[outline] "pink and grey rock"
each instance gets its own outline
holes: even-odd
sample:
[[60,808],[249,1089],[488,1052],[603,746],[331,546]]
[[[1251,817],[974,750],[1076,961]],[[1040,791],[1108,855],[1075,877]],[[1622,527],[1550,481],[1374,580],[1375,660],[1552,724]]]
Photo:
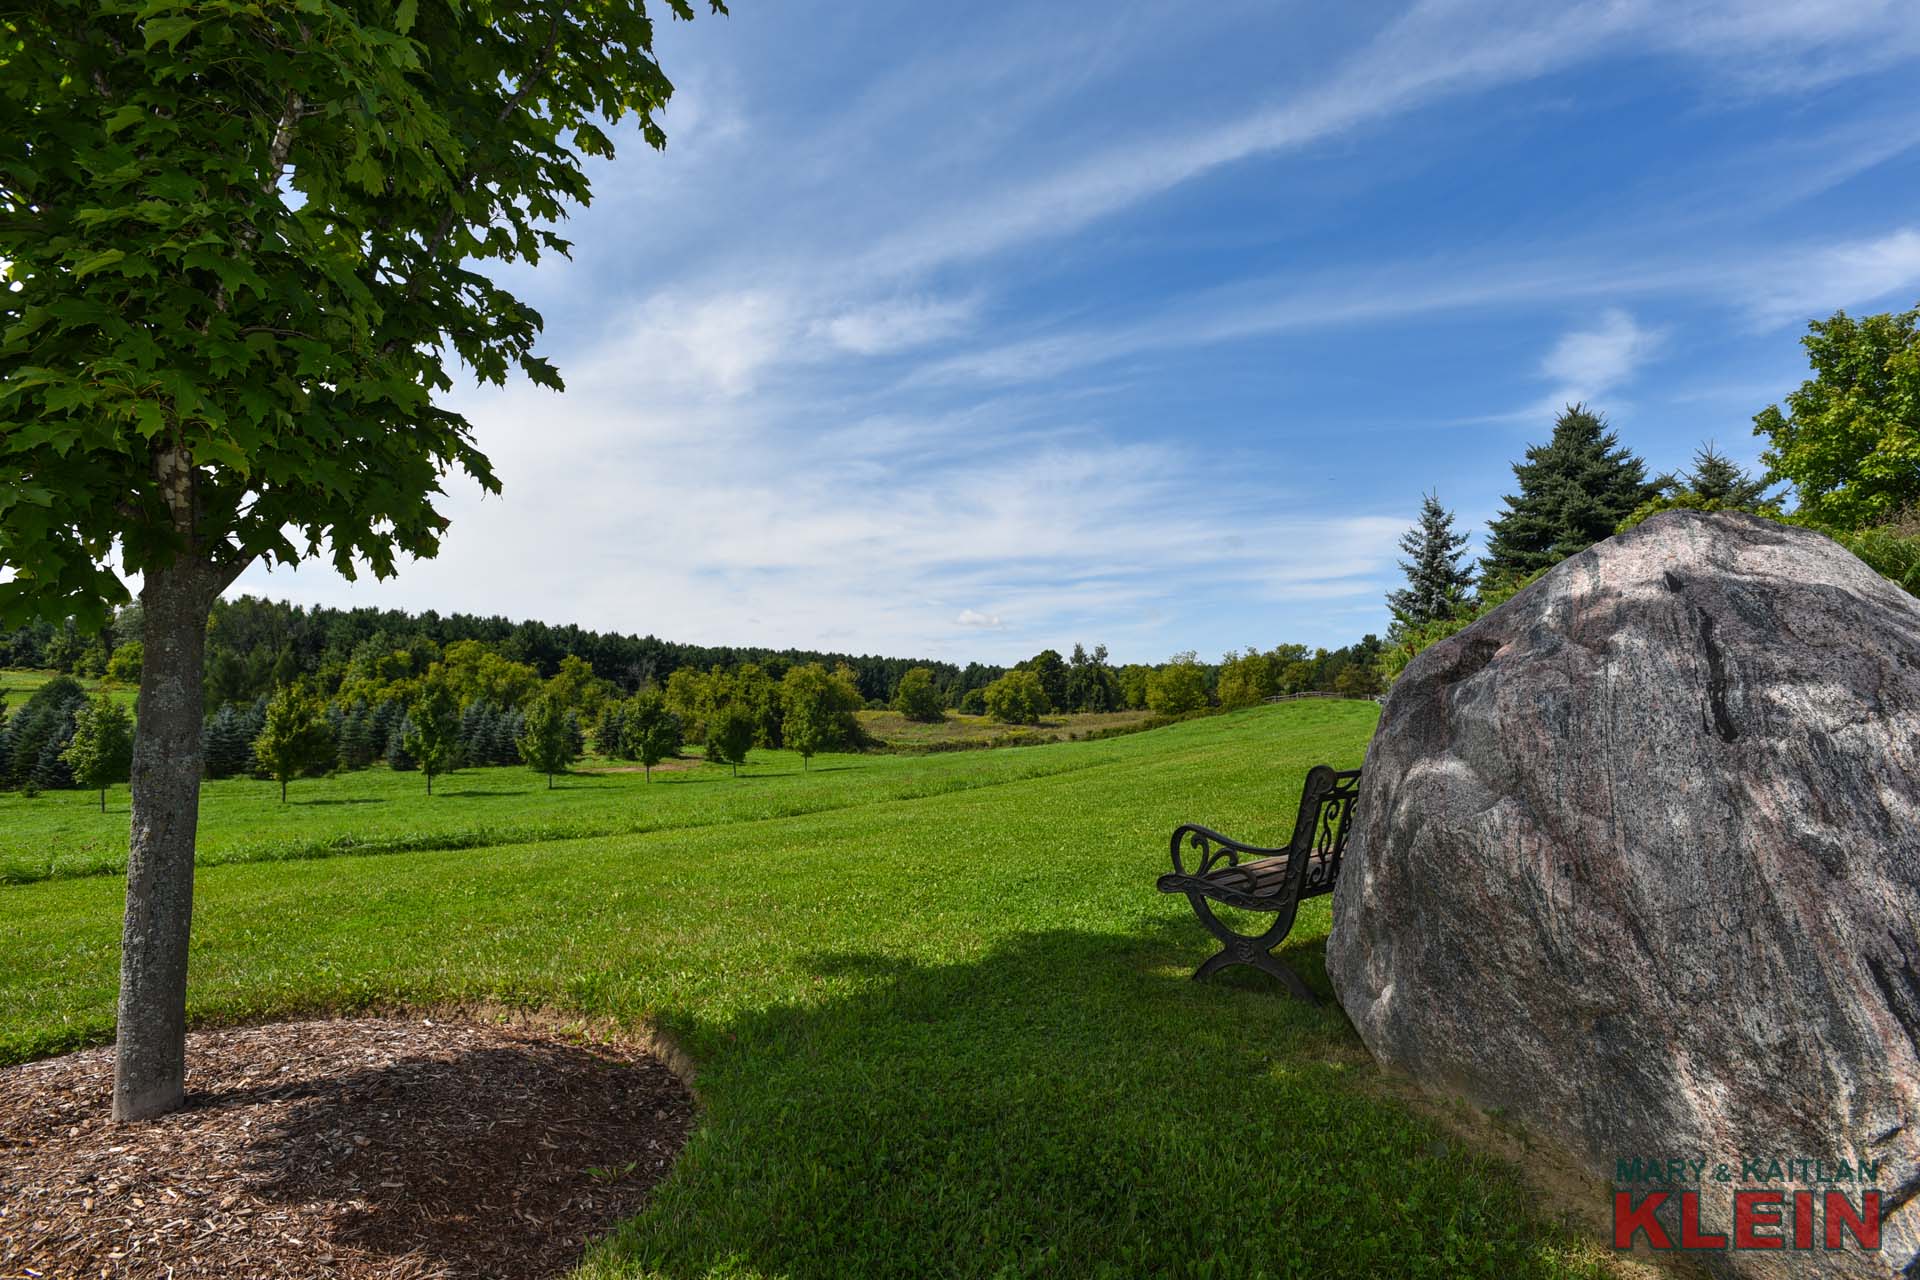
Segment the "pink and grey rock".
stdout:
[[[1822,1276],[1920,1275],[1920,852],[1920,603],[1823,536],[1750,516],[1671,512],[1569,559],[1487,618],[1421,654],[1396,682],[1366,760],[1359,824],[1338,887],[1326,965],[1341,1003],[1376,1058],[1432,1086],[1505,1111],[1611,1178],[1619,1158],[1690,1157],[1739,1167],[1740,1157],[1876,1160],[1885,1213],[1883,1250],[1818,1255]],[[1715,1270],[1739,1276],[1807,1275],[1808,1255],[1789,1250],[1706,1257]],[[1709,1182],[1701,1204],[1708,1229],[1726,1229],[1728,1185]]]

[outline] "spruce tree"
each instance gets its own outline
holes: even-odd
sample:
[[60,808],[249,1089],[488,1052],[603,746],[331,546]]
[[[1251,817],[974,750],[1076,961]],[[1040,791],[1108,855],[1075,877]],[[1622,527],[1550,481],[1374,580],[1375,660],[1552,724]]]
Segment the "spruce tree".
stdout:
[[1557,419],[1550,443],[1528,447],[1525,461],[1513,465],[1520,492],[1506,497],[1507,512],[1489,522],[1487,554],[1482,563],[1482,579],[1518,577],[1549,566],[1613,534],[1619,523],[1658,491],[1647,478],[1643,461],[1622,446],[1602,416],[1579,404],[1568,406]]
[[45,739],[39,758],[29,775],[29,780],[38,791],[75,789],[77,783],[67,760],[66,754],[73,737],[75,725],[74,719],[70,716],[60,722],[54,735]]
[[1423,500],[1419,523],[1402,536],[1399,546],[1412,559],[1399,562],[1407,578],[1407,587],[1389,592],[1386,598],[1398,631],[1452,618],[1465,604],[1473,583],[1472,571],[1462,563],[1468,534],[1453,532],[1454,515],[1440,504],[1436,494],[1428,494]]
[[412,753],[409,744],[414,733],[410,718],[402,713],[391,732],[387,743],[386,756],[390,769],[397,771],[410,771],[419,768],[419,762]]
[[1716,451],[1709,441],[1695,453],[1693,470],[1687,479],[1685,488],[1706,502],[1716,504],[1712,510],[1747,510],[1769,504],[1768,483],[1764,476],[1755,478]]
[[246,716],[230,703],[222,706],[203,728],[203,748],[205,772],[209,778],[222,779],[249,772],[252,766],[251,737]]

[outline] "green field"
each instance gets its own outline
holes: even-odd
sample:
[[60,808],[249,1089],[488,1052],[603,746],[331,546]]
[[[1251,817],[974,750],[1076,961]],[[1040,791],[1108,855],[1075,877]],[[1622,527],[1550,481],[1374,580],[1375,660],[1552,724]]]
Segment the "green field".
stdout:
[[[11,669],[0,669],[0,702],[4,702],[9,713],[21,707],[33,693],[51,680],[58,678],[59,673],[54,671]],[[135,686],[116,682],[108,683],[94,678],[79,678],[78,682],[89,692],[97,692],[104,688],[115,700],[131,708],[136,704],[138,690]]]
[[1034,725],[1009,725],[982,715],[968,715],[949,710],[939,723],[916,722],[893,710],[858,712],[861,728],[873,739],[892,751],[941,750],[1073,740],[1093,733],[1133,727],[1153,717],[1146,709],[1099,713],[1072,713],[1050,714]]
[[[190,1016],[199,1025],[406,1002],[539,1006],[664,1032],[696,1063],[704,1123],[651,1207],[588,1260],[588,1276],[1102,1275],[1269,1276],[1556,1276],[1600,1274],[1601,1253],[1545,1222],[1512,1166],[1461,1146],[1392,1099],[1337,1006],[1287,1002],[1259,975],[1194,985],[1185,976],[1210,948],[1182,902],[1153,893],[1171,826],[1188,817],[1277,842],[1311,763],[1357,764],[1378,709],[1367,703],[1315,702],[1234,713],[1107,741],[910,759],[820,760],[808,775],[771,756],[760,775],[735,782],[715,768],[646,784],[632,774],[568,779],[550,802],[524,770],[463,772],[430,804],[407,774],[296,783],[296,798],[371,802],[276,809],[264,782],[210,788],[205,829],[211,849],[302,838],[304,824],[378,841],[499,800],[488,821],[557,823],[568,806],[663,827],[643,834],[208,867],[198,877]],[[21,1061],[110,1037],[121,880],[95,874],[0,888],[0,1061]],[[1310,903],[1283,954],[1323,994],[1328,902]],[[0,810],[8,844],[63,844],[69,829],[42,798]]]

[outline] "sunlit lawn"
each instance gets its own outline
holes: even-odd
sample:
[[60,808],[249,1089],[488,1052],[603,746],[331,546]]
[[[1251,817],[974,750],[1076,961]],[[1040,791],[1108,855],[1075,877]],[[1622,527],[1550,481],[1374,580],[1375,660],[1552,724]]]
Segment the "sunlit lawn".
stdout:
[[[680,825],[643,834],[206,868],[198,879],[191,1015],[199,1024],[402,1001],[532,1004],[663,1031],[696,1063],[704,1122],[651,1208],[589,1259],[590,1276],[1534,1276],[1594,1274],[1599,1255],[1543,1223],[1508,1165],[1463,1150],[1388,1098],[1339,1008],[1289,1002],[1259,975],[1198,986],[1186,976],[1210,948],[1182,901],[1153,893],[1170,828],[1186,817],[1277,842],[1311,763],[1358,764],[1377,710],[1368,703],[1315,703],[1251,710],[1109,741],[900,760],[867,758],[733,781],[716,768],[647,786],[635,776],[572,780],[550,799],[537,779],[492,770],[447,788],[447,811],[499,801],[496,821],[557,822],[568,806]],[[40,1056],[110,1036],[121,880],[97,875],[0,888],[0,1061]],[[306,809],[290,820],[241,788],[210,793],[207,829],[215,847],[240,848],[256,820],[291,839],[302,822],[356,824],[371,838],[434,810],[398,791],[417,778],[387,775],[297,785],[295,793],[374,802]],[[1283,955],[1324,995],[1325,898],[1310,903]]]

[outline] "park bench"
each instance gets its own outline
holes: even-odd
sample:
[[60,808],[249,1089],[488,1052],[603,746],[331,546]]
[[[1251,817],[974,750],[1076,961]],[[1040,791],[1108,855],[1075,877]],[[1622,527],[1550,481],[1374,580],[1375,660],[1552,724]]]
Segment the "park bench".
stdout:
[[[1300,901],[1335,890],[1359,786],[1360,770],[1340,771],[1321,764],[1307,774],[1291,841],[1283,848],[1264,848],[1241,843],[1203,826],[1188,823],[1174,830],[1171,841],[1173,871],[1157,879],[1159,892],[1185,894],[1203,926],[1223,943],[1223,949],[1200,965],[1193,976],[1197,981],[1235,963],[1253,966],[1280,980],[1296,997],[1316,1004],[1317,1000],[1298,975],[1270,954],[1291,930]],[[1211,903],[1275,915],[1272,925],[1256,936],[1239,933],[1217,918]]]

